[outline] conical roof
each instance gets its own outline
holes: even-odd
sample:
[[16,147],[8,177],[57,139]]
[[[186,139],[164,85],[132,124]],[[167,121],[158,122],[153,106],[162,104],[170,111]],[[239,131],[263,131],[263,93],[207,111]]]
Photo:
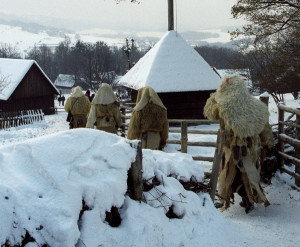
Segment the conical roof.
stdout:
[[220,80],[218,76],[207,62],[175,31],[168,31],[153,48],[140,59],[136,65],[132,68],[123,76],[119,82],[120,84],[137,90],[145,86],[150,86],[157,92],[176,92],[199,91],[216,90]]

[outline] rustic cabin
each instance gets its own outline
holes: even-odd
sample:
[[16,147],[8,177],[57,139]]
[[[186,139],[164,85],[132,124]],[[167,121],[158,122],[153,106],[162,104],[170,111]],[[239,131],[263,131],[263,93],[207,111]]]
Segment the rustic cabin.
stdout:
[[205,104],[211,93],[215,91],[219,83],[220,79],[218,75],[208,63],[183,39],[179,33],[173,30],[169,30],[152,49],[143,57],[120,79],[119,84],[125,86],[130,90],[132,102],[136,102],[137,93],[139,89],[145,86],[150,86],[156,91],[164,104],[167,107],[169,119],[200,119],[204,118],[203,111]]
[[58,90],[41,68],[35,60],[16,59],[0,58],[0,111],[7,112],[32,109],[42,109],[45,114],[54,114],[54,96],[59,94]]
[[74,75],[63,74],[59,74],[55,81],[54,80],[54,84],[61,94],[70,94],[73,87],[78,86],[80,86],[83,90],[87,90],[90,89],[90,85],[82,78],[76,78],[76,80]]

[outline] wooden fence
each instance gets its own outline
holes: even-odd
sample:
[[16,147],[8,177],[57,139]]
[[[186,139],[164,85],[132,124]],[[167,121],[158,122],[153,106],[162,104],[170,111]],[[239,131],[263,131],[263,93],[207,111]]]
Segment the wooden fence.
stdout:
[[[208,125],[214,123],[218,123],[207,120],[197,120],[193,119],[189,120],[185,119],[185,120],[178,119],[178,120],[174,119],[170,119],[169,122],[171,124],[175,124],[180,125],[180,130],[174,129],[169,129],[169,133],[181,133],[180,140],[167,140],[166,144],[177,144],[181,145],[181,153],[187,153],[187,146],[210,147],[216,147],[216,142],[192,142],[188,141],[188,134],[196,134],[213,135],[217,135],[219,131],[209,130],[189,130],[188,127],[189,124],[198,125]],[[122,123],[120,135],[124,137],[126,136],[126,131],[128,128],[128,123],[126,123],[126,120],[130,119],[129,113],[131,113],[133,108],[125,105],[120,106],[121,111]],[[204,161],[209,161],[213,163],[214,157],[199,156],[193,156],[193,160]]]
[[[180,140],[167,140],[167,144],[180,144],[181,146],[181,152],[183,153],[187,153],[187,148],[188,146],[209,147],[216,147],[216,142],[192,142],[188,141],[188,134],[194,134],[213,135],[217,135],[219,131],[209,130],[189,130],[188,127],[189,124],[198,125],[209,125],[216,122],[214,122],[207,120],[194,120],[196,119],[186,120],[188,119],[182,120],[170,119],[169,122],[171,124],[180,124],[180,130],[172,129],[169,130],[170,133],[180,133],[181,135]],[[213,162],[214,158],[215,157],[197,156],[193,156],[193,160],[208,161]]]
[[[279,112],[278,115],[278,134],[279,150],[279,154],[280,170],[290,175],[295,178],[295,184],[300,187],[300,108],[296,109],[284,106],[283,104],[279,104],[278,107]],[[296,115],[296,123],[292,123],[290,122],[284,121],[284,112],[288,112]],[[284,126],[294,127],[296,130],[296,138],[293,138],[285,134],[285,130]],[[296,155],[292,156],[286,153],[284,146],[285,142],[291,145],[295,148],[295,154]],[[285,168],[284,166],[285,160],[295,165],[295,173]]]
[[126,123],[126,120],[129,120],[130,118],[131,113],[133,109],[132,107],[122,104],[121,106],[120,104],[120,106],[122,122],[120,135],[123,137],[127,136],[126,135],[126,131],[128,130],[128,123]]
[[9,128],[14,127],[31,124],[31,123],[35,122],[39,122],[44,120],[44,114],[42,110],[36,109],[38,110],[27,110],[11,112],[0,112],[0,129],[5,129]]

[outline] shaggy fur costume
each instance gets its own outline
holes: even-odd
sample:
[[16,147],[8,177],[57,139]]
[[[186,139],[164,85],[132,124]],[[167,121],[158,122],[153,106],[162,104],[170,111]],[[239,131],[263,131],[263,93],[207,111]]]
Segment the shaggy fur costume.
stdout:
[[121,126],[121,114],[117,103],[117,99],[111,87],[107,84],[102,84],[96,94],[93,100],[86,127],[90,128],[94,128],[95,121],[97,129],[112,133],[117,133],[117,129]]
[[[221,129],[225,129],[225,143],[220,170],[218,193],[226,200],[223,201],[225,210],[230,206],[229,199],[233,197],[233,193],[238,191],[243,185],[250,203],[264,203],[265,207],[270,204],[264,194],[262,187],[260,185],[260,158],[262,147],[273,147],[273,137],[271,128],[269,124],[269,113],[266,105],[255,98],[251,96],[244,82],[239,75],[233,75],[222,79],[216,93],[212,94],[208,100],[204,108],[204,116],[213,121],[219,120]],[[233,190],[233,183],[238,171],[241,173],[241,184]]]
[[[90,102],[88,98],[83,94],[81,87],[77,86],[79,87],[72,88],[72,92],[70,96],[67,100],[65,105],[64,108],[66,112],[71,112],[73,116],[73,128],[85,127],[86,126],[87,118],[90,108]],[[71,125],[70,128],[72,128]]]
[[112,103],[112,104],[105,105],[97,104],[92,104],[91,110],[88,119],[87,125],[86,127],[90,128],[94,128],[94,124],[96,121],[96,127],[97,129],[112,133],[117,133],[117,129],[121,126],[121,114],[119,108],[119,107],[116,103]]
[[132,140],[134,139],[138,139],[142,140],[142,148],[158,149],[162,149],[164,146],[168,137],[169,126],[167,116],[167,111],[165,107],[161,101],[159,97],[153,89],[149,87],[145,87],[140,89],[138,93],[137,102],[136,106],[133,110],[129,125],[128,130],[127,138]]

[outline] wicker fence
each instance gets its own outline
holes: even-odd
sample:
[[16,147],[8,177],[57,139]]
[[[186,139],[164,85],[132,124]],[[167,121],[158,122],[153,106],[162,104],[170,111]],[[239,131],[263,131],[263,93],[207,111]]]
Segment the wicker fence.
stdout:
[[12,127],[16,127],[30,124],[34,122],[39,122],[44,120],[44,114],[42,110],[36,109],[38,110],[27,110],[11,112],[0,112],[0,129],[7,129]]
[[[300,108],[296,109],[284,106],[283,104],[279,104],[278,107],[279,112],[278,117],[278,131],[279,153],[279,157],[280,167],[281,171],[286,173],[290,175],[295,178],[295,184],[300,187]],[[296,123],[292,123],[290,122],[284,121],[284,112],[288,112],[296,115]],[[293,138],[285,134],[285,126],[292,127],[296,129],[296,138]],[[295,151],[293,156],[285,152],[285,143],[286,143],[294,147]],[[286,161],[295,165],[295,173],[289,170],[284,167],[285,161]]]

